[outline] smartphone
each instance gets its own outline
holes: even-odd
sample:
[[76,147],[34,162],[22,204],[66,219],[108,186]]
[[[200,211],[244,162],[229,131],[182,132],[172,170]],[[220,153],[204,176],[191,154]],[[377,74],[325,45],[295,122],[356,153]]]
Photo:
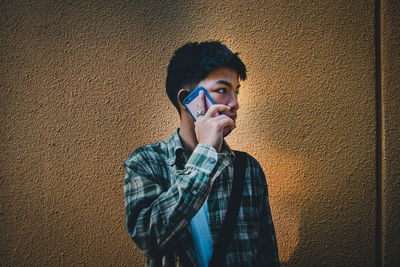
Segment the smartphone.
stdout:
[[[199,102],[202,101],[199,96],[200,91],[203,91],[205,98],[205,109],[207,110],[203,111],[206,113],[209,108],[213,105],[215,104],[215,103],[209,94],[204,87],[201,86],[197,88],[186,97],[183,101],[184,106],[186,107],[195,122],[196,120],[196,113],[199,109]],[[223,135],[224,137],[228,135],[231,131],[231,129],[227,128],[228,129],[224,129]],[[223,114],[220,111],[216,116]]]

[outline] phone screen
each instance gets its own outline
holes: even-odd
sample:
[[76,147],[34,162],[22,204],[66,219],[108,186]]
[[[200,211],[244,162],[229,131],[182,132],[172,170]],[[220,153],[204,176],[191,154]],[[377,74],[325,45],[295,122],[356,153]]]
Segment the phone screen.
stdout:
[[194,91],[187,97],[184,100],[184,104],[190,113],[194,120],[195,122],[196,120],[196,114],[199,109],[201,101],[203,101],[199,96],[199,91],[203,91],[206,98],[205,106],[206,110],[204,112],[206,113],[207,111],[214,103],[212,99],[207,92],[203,87],[199,87]]

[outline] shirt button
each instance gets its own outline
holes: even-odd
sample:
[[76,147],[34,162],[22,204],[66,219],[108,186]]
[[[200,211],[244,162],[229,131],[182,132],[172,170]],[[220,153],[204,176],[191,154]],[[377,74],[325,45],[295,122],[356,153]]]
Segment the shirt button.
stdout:
[[217,161],[213,158],[209,158],[208,162],[209,160],[209,163],[213,164]]

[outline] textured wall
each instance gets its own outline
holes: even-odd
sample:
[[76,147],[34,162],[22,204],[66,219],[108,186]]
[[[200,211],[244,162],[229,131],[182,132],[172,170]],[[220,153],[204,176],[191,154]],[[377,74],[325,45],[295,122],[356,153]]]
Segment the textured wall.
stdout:
[[400,163],[400,75],[400,1],[388,1],[386,0],[382,2],[382,18],[381,33],[382,55],[382,115],[383,120],[382,131],[383,142],[382,187],[382,223],[383,233],[382,237],[383,251],[383,261],[388,266],[398,266],[400,261]]
[[[217,39],[240,53],[249,70],[249,78],[241,89],[238,128],[227,138],[232,148],[244,150],[258,158],[265,171],[269,185],[271,207],[276,227],[281,261],[288,265],[375,266],[376,229],[376,135],[374,1],[209,1],[202,3],[194,1],[1,1],[0,8],[0,113],[0,181],[2,201],[0,205],[1,265],[141,265],[145,262],[125,230],[122,184],[123,176],[122,162],[138,146],[168,138],[178,124],[178,117],[164,92],[164,83],[168,61],[175,49],[187,41]],[[388,258],[396,251],[390,246],[399,240],[389,236],[397,230],[391,220],[399,217],[395,204],[398,194],[398,120],[398,91],[391,90],[384,96],[385,132],[386,176],[382,176],[385,204],[383,222]],[[386,8],[387,21],[385,35],[389,51],[385,56],[383,88],[399,87],[398,74],[398,52],[391,44],[398,41],[398,27],[393,29],[397,14]]]

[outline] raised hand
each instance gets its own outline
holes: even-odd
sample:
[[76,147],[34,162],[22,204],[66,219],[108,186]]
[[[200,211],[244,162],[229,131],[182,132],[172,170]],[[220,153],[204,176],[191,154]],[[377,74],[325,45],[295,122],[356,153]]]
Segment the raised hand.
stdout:
[[223,132],[225,128],[230,128],[232,131],[236,126],[235,121],[229,117],[225,115],[220,115],[216,116],[218,112],[224,113],[230,110],[230,106],[219,104],[212,105],[206,112],[205,103],[205,96],[201,90],[199,93],[200,100],[196,114],[195,131],[198,143],[203,143],[208,144],[212,146],[219,152],[221,148],[223,140]]

